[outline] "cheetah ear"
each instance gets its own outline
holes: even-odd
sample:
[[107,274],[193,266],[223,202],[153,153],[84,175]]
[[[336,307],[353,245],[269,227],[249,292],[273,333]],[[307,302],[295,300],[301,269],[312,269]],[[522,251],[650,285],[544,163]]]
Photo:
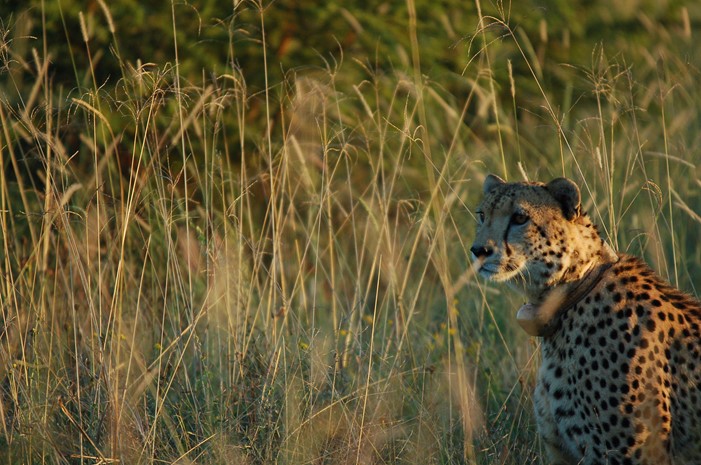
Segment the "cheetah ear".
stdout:
[[551,195],[560,203],[564,216],[568,221],[572,221],[579,217],[581,212],[581,195],[578,187],[572,180],[565,178],[558,178],[553,180],[546,185],[546,188]]
[[505,181],[500,177],[493,174],[489,174],[485,179],[483,186],[483,194],[487,194],[494,190],[497,186],[505,184]]

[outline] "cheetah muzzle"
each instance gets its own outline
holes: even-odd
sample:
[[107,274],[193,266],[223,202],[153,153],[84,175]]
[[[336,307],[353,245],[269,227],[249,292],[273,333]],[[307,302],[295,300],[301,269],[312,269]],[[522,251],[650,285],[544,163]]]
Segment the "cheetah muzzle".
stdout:
[[489,175],[483,185],[484,198],[476,210],[479,222],[472,251],[478,273],[485,278],[510,285],[526,295],[528,302],[517,312],[517,319],[528,334],[541,337],[542,362],[534,395],[537,426],[553,463],[566,465],[623,464],[701,464],[701,304],[660,278],[641,260],[625,254],[616,254],[601,237],[596,227],[581,209],[580,189],[569,179],[559,178],[547,183],[506,183],[497,176]]

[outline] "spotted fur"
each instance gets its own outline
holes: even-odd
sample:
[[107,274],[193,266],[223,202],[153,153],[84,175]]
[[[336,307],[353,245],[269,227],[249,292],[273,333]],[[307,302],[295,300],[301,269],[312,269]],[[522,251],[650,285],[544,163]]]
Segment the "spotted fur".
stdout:
[[484,198],[477,211],[481,219],[473,249],[480,275],[496,281],[505,281],[523,291],[535,305],[543,305],[554,292],[561,291],[566,295],[595,268],[604,269],[593,288],[571,305],[559,312],[557,329],[541,340],[542,361],[535,393],[535,410],[538,428],[553,463],[565,465],[625,464],[643,465],[701,464],[701,304],[660,278],[640,259],[624,254],[617,254],[604,242],[586,214],[581,214],[579,190],[573,182],[562,178],[549,183],[506,183],[495,176],[489,176],[484,185]]

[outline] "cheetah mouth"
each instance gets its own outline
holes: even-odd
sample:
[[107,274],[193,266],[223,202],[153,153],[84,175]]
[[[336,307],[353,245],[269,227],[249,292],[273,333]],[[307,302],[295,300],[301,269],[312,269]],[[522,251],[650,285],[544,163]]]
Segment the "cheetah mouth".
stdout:
[[474,269],[477,274],[483,278],[490,280],[494,280],[496,275],[500,274],[500,267],[495,263],[485,263],[481,260],[474,262]]
[[503,282],[511,280],[515,278],[521,274],[521,268],[511,264],[501,265],[497,263],[477,263],[477,271],[480,276],[486,279],[497,282]]
[[483,265],[479,265],[477,270],[480,275],[484,277],[489,277],[495,274],[499,273],[499,269],[497,265],[493,264],[481,264]]

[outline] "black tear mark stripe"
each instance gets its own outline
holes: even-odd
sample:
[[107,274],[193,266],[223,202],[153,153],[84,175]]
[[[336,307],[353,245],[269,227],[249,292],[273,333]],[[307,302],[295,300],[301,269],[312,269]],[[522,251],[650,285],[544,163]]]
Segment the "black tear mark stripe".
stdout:
[[510,217],[504,234],[503,241],[506,255],[509,256],[511,255],[511,249],[509,245],[508,239],[508,235],[511,228],[512,222]]

